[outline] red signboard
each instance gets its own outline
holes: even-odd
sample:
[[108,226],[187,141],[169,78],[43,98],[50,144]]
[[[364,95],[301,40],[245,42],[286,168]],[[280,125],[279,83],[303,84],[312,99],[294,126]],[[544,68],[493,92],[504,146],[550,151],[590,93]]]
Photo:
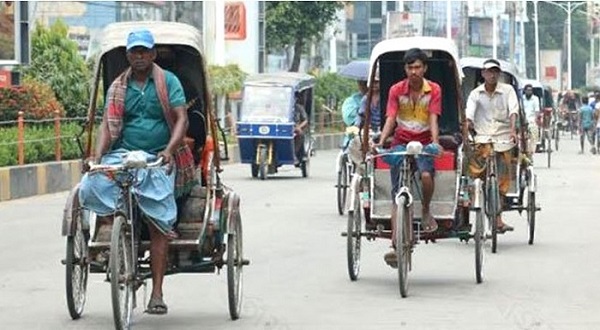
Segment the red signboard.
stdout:
[[7,70],[0,69],[0,88],[10,87],[12,85],[11,76],[11,72]]
[[555,79],[557,78],[557,68],[554,66],[549,66],[545,67],[545,76],[546,78]]

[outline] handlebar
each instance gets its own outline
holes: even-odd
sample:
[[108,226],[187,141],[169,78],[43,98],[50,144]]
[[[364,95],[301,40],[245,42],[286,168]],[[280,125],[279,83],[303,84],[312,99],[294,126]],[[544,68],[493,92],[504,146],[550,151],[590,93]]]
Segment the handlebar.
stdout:
[[125,162],[121,164],[112,165],[100,164],[96,164],[93,162],[88,162],[89,170],[91,172],[114,172],[123,171],[131,169],[139,169],[144,168],[148,169],[157,168],[163,165],[164,157],[159,157],[156,161],[149,163],[145,161],[133,161]]

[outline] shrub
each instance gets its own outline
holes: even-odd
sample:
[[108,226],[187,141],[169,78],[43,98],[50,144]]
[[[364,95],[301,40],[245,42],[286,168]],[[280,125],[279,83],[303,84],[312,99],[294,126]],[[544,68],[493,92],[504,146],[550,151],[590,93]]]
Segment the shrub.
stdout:
[[56,110],[62,116],[64,112],[62,105],[58,102],[52,90],[49,86],[34,79],[29,78],[24,81],[23,86],[14,86],[6,88],[0,88],[0,121],[9,121],[17,119],[19,111],[24,111],[24,117],[27,119],[41,119],[53,117]]

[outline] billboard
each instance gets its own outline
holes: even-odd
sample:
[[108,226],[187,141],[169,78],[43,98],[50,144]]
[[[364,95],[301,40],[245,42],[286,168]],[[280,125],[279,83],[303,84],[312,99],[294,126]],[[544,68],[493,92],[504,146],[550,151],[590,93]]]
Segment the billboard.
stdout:
[[389,11],[386,16],[386,39],[402,37],[421,36],[423,35],[423,14],[421,13],[404,12],[396,11]]
[[13,2],[3,1],[0,4],[0,62],[10,62],[16,60],[16,52],[17,46],[16,42],[15,21],[15,6]]
[[543,84],[549,85],[556,91],[562,90],[561,74],[562,52],[561,50],[540,50],[540,79]]

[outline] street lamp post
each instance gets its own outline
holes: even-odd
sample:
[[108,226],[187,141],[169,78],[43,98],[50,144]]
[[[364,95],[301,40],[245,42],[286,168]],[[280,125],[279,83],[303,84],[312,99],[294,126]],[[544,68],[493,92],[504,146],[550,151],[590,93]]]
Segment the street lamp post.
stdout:
[[558,3],[551,1],[542,1],[551,4],[560,8],[567,13],[567,63],[568,67],[567,86],[568,89],[572,89],[572,51],[571,24],[572,22],[571,17],[573,12],[579,7],[587,3],[583,1],[567,1],[566,7],[564,3]]
[[536,74],[536,80],[540,82],[540,59],[539,38],[539,27],[538,20],[539,22],[538,11],[538,1],[536,0],[534,2],[534,18],[535,48],[535,52]]

